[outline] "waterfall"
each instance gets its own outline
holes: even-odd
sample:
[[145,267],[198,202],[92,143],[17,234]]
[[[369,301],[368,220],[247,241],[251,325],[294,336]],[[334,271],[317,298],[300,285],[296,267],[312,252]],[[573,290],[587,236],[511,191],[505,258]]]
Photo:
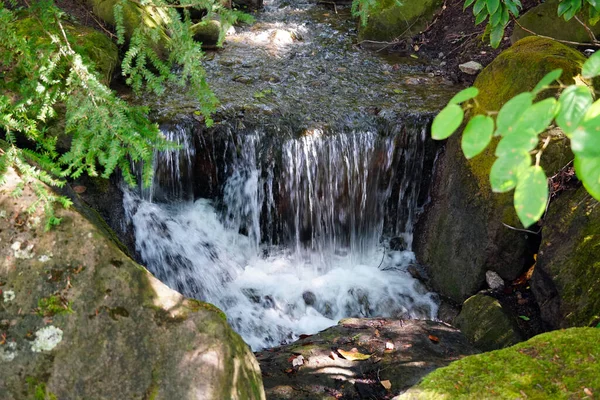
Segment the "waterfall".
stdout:
[[[125,191],[124,210],[133,225],[137,250],[150,271],[169,286],[188,296],[210,302],[223,309],[232,325],[254,349],[277,345],[329,327],[344,317],[436,318],[437,298],[409,275],[406,268],[415,261],[411,251],[412,225],[423,197],[423,164],[426,160],[426,138],[428,121],[419,121],[395,123],[363,129],[309,129],[300,136],[269,132],[264,128],[238,130],[226,124],[214,130],[199,129],[184,121],[172,126],[163,126],[164,134],[181,145],[180,150],[157,154],[153,187],[143,191]],[[403,244],[393,251],[387,245],[390,238]]]

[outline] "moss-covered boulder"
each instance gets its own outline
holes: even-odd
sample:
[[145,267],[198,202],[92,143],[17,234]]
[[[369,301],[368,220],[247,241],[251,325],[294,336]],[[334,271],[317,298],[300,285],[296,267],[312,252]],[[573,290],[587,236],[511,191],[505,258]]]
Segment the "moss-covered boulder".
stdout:
[[486,398],[505,399],[591,399],[595,394],[600,393],[600,364],[598,360],[600,356],[600,328],[573,328],[567,330],[545,333],[509,348],[467,357],[435,371],[425,377],[423,381],[394,400],[421,400],[480,399]]
[[539,251],[538,260],[532,279],[532,290],[539,304],[544,321],[554,328],[580,326],[595,326],[600,323],[600,204],[589,195],[583,187],[575,191],[563,192],[556,201],[551,203],[545,222],[543,240]]
[[391,41],[398,38],[409,38],[417,34],[427,26],[432,20],[434,15],[442,6],[443,0],[403,0],[399,2],[395,0],[383,0],[376,3],[369,12],[369,17],[365,26],[361,25],[359,29],[359,40]]
[[[415,320],[367,319],[349,318],[343,320],[337,325],[288,345],[262,351],[256,355],[260,363],[267,395],[270,400],[359,399],[383,399],[398,393],[415,384],[428,373],[453,361],[477,352],[459,330],[441,322]],[[386,380],[389,386],[382,385]]]
[[495,350],[513,345],[523,340],[513,316],[505,310],[497,299],[483,294],[478,294],[466,300],[460,313],[453,322],[477,348],[483,351]]
[[[584,27],[574,18],[569,21],[565,21],[563,17],[558,17],[558,8],[559,0],[549,0],[535,7],[534,7],[520,17],[518,21],[521,26],[515,24],[511,38],[512,44],[523,38],[532,35],[531,32],[556,39],[582,43],[591,43],[590,36]],[[600,24],[593,25],[588,25],[596,37],[600,36]],[[579,16],[583,19],[587,18],[584,16]],[[526,29],[532,32],[525,31]]]
[[221,23],[216,20],[210,20],[206,21],[202,21],[191,26],[192,33],[194,40],[202,44],[202,48],[215,48],[218,44],[221,37],[222,31]]
[[59,212],[62,222],[55,230],[45,233],[39,215],[28,215],[26,209],[36,199],[28,188],[18,200],[9,195],[21,181],[13,171],[7,174],[8,182],[0,190],[0,377],[0,397],[7,400],[36,398],[41,399],[265,399],[258,363],[249,348],[227,323],[222,312],[212,305],[184,298],[155,279],[150,273],[123,254],[115,244],[103,236],[100,231],[75,211],[63,210]]
[[[432,285],[441,294],[460,303],[483,287],[486,270],[493,270],[506,280],[515,279],[524,268],[532,264],[532,254],[528,246],[530,238],[528,233],[510,229],[509,226],[521,228],[513,206],[512,192],[501,194],[492,193],[489,181],[489,173],[495,160],[495,144],[491,145],[485,152],[470,160],[466,160],[460,146],[460,135],[454,135],[449,139],[437,165],[437,172],[433,183],[431,204],[417,225],[415,247],[418,260],[429,267]],[[566,84],[577,82],[582,83],[577,76],[585,59],[580,53],[555,41],[534,37],[527,37],[502,53],[480,73],[474,85],[480,89],[476,112],[497,111],[511,98],[521,92],[532,89],[545,74],[557,68],[563,68],[562,82]],[[542,159],[542,165],[548,174],[553,174],[573,159],[566,138],[559,130],[548,133],[553,138]]]

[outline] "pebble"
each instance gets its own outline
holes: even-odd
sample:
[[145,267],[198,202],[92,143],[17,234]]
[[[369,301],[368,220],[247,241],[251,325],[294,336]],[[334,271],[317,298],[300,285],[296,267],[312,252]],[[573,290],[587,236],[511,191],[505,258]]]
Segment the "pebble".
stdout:
[[469,62],[462,64],[459,65],[459,69],[463,72],[470,75],[475,75],[479,73],[483,68],[483,67],[480,63],[473,61],[469,61]]
[[496,272],[489,270],[486,273],[486,281],[489,287],[494,290],[499,290],[503,288],[504,286],[504,281]]

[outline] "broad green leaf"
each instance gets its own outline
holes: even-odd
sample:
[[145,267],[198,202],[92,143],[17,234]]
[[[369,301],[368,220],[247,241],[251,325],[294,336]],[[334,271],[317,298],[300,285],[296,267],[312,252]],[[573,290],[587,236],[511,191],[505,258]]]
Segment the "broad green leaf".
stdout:
[[587,191],[597,200],[600,201],[600,157],[587,158],[576,155],[574,165],[577,176],[582,182]]
[[544,76],[538,83],[532,91],[533,94],[536,95],[540,92],[544,90],[561,76],[563,71],[562,69],[555,69]]
[[545,211],[549,193],[546,174],[540,166],[531,166],[519,176],[517,185],[515,190],[514,201],[515,210],[523,226],[527,228],[540,219]]
[[481,153],[488,145],[490,143],[494,129],[494,122],[491,117],[483,115],[477,115],[471,119],[467,125],[463,133],[461,145],[463,151],[466,158],[470,159]]
[[476,1],[474,0],[466,0],[463,7],[463,12],[467,8]]
[[600,157],[600,117],[596,117],[581,124],[569,135],[568,135],[571,140],[571,146],[573,153],[579,156],[586,157]]
[[494,14],[498,9],[500,5],[500,0],[487,0],[487,8],[490,15]]
[[489,14],[488,15],[487,9],[484,9],[476,16],[475,21],[475,25],[479,25],[480,24],[486,20]]
[[600,116],[600,100],[597,100],[589,107],[582,121],[583,122],[593,119],[599,116]]
[[473,13],[475,16],[481,12],[485,7],[486,5],[486,1],[484,0],[476,0],[476,1],[473,7]]
[[504,25],[497,25],[493,27],[492,28],[490,34],[490,43],[493,48],[498,48],[502,40],[504,35],[505,27]]
[[587,110],[593,104],[593,99],[590,91],[587,86],[581,86],[571,85],[564,90],[559,99],[558,103],[559,107],[559,111],[556,117],[556,122],[561,129],[567,134],[572,132],[578,125],[584,116]]
[[556,106],[557,102],[554,98],[549,98],[534,104],[523,113],[519,119],[514,129],[516,131],[523,131],[532,130],[537,134],[543,132],[553,120],[556,114],[557,110]]
[[432,124],[432,138],[436,140],[444,140],[454,133],[462,123],[464,116],[464,112],[460,106],[456,104],[449,104],[436,116]]
[[459,104],[469,100],[475,97],[479,94],[479,90],[475,87],[469,87],[457,93],[448,103],[449,104]]
[[502,157],[513,153],[525,151],[528,152],[535,148],[539,141],[537,133],[532,130],[527,130],[525,131],[520,131],[511,133],[503,137],[496,148],[495,155],[498,157]]
[[514,3],[509,0],[505,0],[505,4],[508,10],[516,17],[520,16],[519,15],[519,11],[517,7]]
[[512,190],[517,184],[518,176],[530,166],[532,162],[531,157],[527,151],[520,151],[515,153],[498,158],[492,166],[490,173],[490,183],[493,191],[502,193]]
[[582,76],[587,79],[593,78],[600,75],[600,51],[596,51],[596,52],[592,54],[584,64],[582,68]]
[[490,23],[492,26],[496,26],[497,25],[501,22],[502,18],[502,8],[499,8],[495,13],[491,14],[490,15]]
[[510,15],[507,7],[505,5],[502,10],[502,14],[501,23],[503,25],[507,25],[510,19]]
[[529,92],[525,92],[516,96],[507,102],[500,110],[498,114],[496,123],[497,125],[495,136],[505,135],[513,131],[515,126],[521,115],[532,105],[534,96]]

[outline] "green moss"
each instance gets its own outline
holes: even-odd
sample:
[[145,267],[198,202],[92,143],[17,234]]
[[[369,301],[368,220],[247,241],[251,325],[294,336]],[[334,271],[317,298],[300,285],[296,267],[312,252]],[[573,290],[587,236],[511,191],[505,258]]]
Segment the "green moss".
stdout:
[[212,312],[216,313],[222,321],[227,321],[226,314],[220,309],[212,304],[193,299],[186,299],[186,305],[188,309],[193,312],[196,312],[202,309]]
[[467,357],[441,368],[426,376],[421,383],[403,395],[398,399],[478,399],[487,398],[510,399],[522,398],[537,399],[562,399],[589,398],[584,391],[585,387],[593,393],[600,393],[600,345],[600,329],[592,328],[574,328],[562,331],[556,331],[543,334],[509,348]]
[[37,314],[41,316],[48,317],[61,314],[68,314],[73,313],[71,306],[72,302],[68,301],[66,298],[59,294],[55,294],[48,297],[39,299],[38,304]]
[[359,40],[366,40],[390,41],[399,38],[408,38],[417,34],[426,27],[433,17],[434,13],[440,8],[443,2],[442,0],[402,0],[401,5],[395,0],[383,0],[376,3],[370,13],[366,26],[360,26],[359,31]]
[[57,396],[47,390],[46,382],[39,382],[36,378],[32,377],[27,377],[26,380],[29,390],[29,399],[36,400],[57,400]]

